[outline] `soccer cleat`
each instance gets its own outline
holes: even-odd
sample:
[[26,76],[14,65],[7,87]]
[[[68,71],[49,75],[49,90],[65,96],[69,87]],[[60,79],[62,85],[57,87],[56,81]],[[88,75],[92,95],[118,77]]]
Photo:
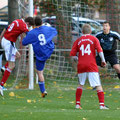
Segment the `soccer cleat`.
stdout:
[[3,96],[3,88],[0,84],[0,95]]
[[104,109],[108,110],[110,108],[106,106],[100,106],[100,109]]
[[77,104],[75,108],[78,109],[82,109],[82,107],[81,106]]
[[5,69],[4,65],[2,68],[1,66],[1,70],[3,76],[4,75]]
[[96,86],[95,88],[94,86],[92,90],[96,90]]
[[47,94],[47,91],[45,91],[40,95],[44,98]]

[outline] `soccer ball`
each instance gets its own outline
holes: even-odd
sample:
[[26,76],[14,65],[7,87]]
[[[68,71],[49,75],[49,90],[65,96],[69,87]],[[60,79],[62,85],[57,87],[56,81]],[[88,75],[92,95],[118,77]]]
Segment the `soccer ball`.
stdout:
[[44,25],[49,27],[52,26],[48,23],[46,22],[41,25]]

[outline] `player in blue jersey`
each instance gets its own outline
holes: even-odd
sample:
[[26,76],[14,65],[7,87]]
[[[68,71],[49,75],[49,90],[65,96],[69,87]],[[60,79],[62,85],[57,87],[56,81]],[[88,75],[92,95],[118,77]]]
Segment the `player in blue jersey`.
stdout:
[[[108,61],[110,63],[111,67],[113,67],[117,73],[118,75],[119,80],[120,78],[120,67],[117,56],[116,55],[117,44],[117,40],[119,40],[120,42],[120,34],[116,33],[118,32],[112,31],[110,30],[110,26],[109,22],[104,22],[103,25],[103,31],[96,34],[96,37],[99,39],[101,47],[102,47],[106,62]],[[96,60],[98,65],[100,66],[101,62],[99,56],[97,56]]]
[[42,21],[40,17],[38,16],[35,17],[35,22],[36,28],[32,30],[29,32],[28,33],[24,39],[23,38],[22,44],[25,46],[29,44],[32,44],[33,48],[36,58],[36,67],[39,80],[39,84],[40,90],[42,94],[42,97],[46,97],[44,96],[48,94],[47,93],[45,89],[45,82],[44,78],[43,71],[45,64],[46,60],[50,57],[53,52],[54,48],[54,44],[52,40],[57,34],[57,32],[55,28],[49,26],[43,25],[42,26]]

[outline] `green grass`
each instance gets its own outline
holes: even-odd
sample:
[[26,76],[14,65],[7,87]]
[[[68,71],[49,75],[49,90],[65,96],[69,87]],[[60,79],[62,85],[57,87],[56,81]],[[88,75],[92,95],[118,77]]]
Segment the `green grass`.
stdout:
[[[36,87],[35,85],[35,90],[15,90],[9,91],[11,90],[4,91],[4,97],[0,97],[0,120],[120,120],[120,115],[119,117],[120,111],[120,90],[112,89],[114,88],[109,88],[105,90],[105,104],[109,106],[111,108],[108,110],[100,110],[99,107],[98,100],[96,92],[89,89],[85,89],[82,96],[81,101],[83,110],[76,110],[75,107],[75,93],[76,87],[74,86],[70,87],[65,87],[53,85],[48,84],[50,85],[47,85],[48,96],[45,98],[41,98],[41,95],[37,85]],[[10,96],[9,94],[10,92],[14,92],[15,96]],[[27,102],[27,101],[31,101],[32,102]]]

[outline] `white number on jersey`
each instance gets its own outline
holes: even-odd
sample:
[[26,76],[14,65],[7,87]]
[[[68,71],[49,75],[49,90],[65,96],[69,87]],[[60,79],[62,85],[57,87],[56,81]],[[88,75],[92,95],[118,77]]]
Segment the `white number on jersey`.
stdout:
[[40,34],[39,33],[38,38],[40,42],[40,45],[45,45],[46,44],[46,40],[44,34]]
[[89,43],[86,47],[85,49],[83,44],[82,46],[81,44],[80,50],[82,51],[82,55],[83,57],[85,53],[89,55],[90,55],[91,51],[90,49],[90,45]]
[[15,24],[13,22],[9,27],[8,31],[10,32],[13,28]]

